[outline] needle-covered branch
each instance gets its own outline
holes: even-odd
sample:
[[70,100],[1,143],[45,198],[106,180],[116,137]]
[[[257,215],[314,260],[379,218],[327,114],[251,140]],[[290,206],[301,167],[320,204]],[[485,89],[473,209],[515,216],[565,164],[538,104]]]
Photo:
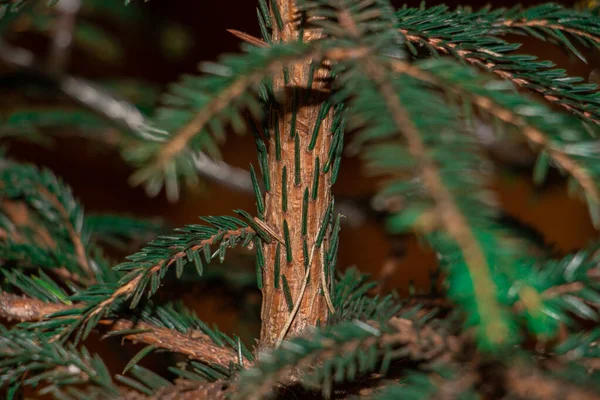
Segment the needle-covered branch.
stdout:
[[[128,301],[131,309],[138,306],[144,294],[149,298],[157,291],[167,271],[174,265],[177,278],[181,275],[186,265],[193,264],[198,274],[203,275],[203,266],[217,256],[223,262],[228,248],[238,246],[258,245],[261,240],[271,241],[270,236],[251,220],[246,222],[233,217],[225,216],[221,217],[205,217],[204,220],[214,226],[192,225],[179,229],[171,236],[160,236],[141,251],[128,257],[129,261],[117,265],[114,270],[126,273],[118,282],[108,285],[97,285],[72,297],[74,301],[86,302],[86,307],[72,325],[70,331],[78,329],[80,333],[87,332],[107,314],[118,309]],[[218,250],[213,250],[214,245],[218,245]]]
[[[458,136],[453,136],[451,111],[447,114],[436,107],[436,115],[418,114],[422,104],[437,104],[443,107],[435,97],[426,95],[426,90],[412,86],[415,82],[385,77],[385,70],[378,66],[365,64],[366,74],[372,74],[374,84],[364,81],[362,91],[364,97],[355,99],[351,104],[364,121],[369,121],[364,134],[359,137],[359,141],[368,141],[392,135],[396,131],[402,132],[407,144],[406,160],[398,162],[396,158],[390,158],[390,145],[372,147],[368,156],[373,167],[383,171],[405,166],[418,170],[418,180],[399,182],[396,186],[387,189],[388,193],[413,193],[413,207],[391,223],[400,231],[411,225],[425,233],[432,234],[439,230],[449,236],[434,234],[431,242],[440,255],[453,260],[453,279],[462,280],[471,293],[464,291],[459,297],[475,316],[475,320],[481,325],[482,340],[489,345],[500,345],[509,340],[511,329],[507,320],[507,313],[499,303],[499,297],[492,266],[497,263],[495,251],[486,244],[485,235],[495,211],[490,205],[485,188],[474,185],[467,199],[458,188],[459,180],[478,181],[473,155],[460,154],[470,144]],[[443,132],[449,146],[451,139],[462,148],[444,154],[434,151],[440,144],[434,140],[439,134],[439,128]],[[373,105],[378,96],[380,105],[387,108],[388,118],[375,120],[372,113],[367,114],[367,104]],[[421,184],[430,197],[417,202],[417,190]],[[477,207],[476,215],[473,208],[476,203]],[[459,182],[463,188],[466,182]]]
[[304,336],[290,339],[275,350],[259,355],[259,361],[255,366],[241,374],[236,384],[237,390],[235,399],[249,399],[256,400],[266,398],[281,384],[285,385],[299,381],[304,386],[310,388],[321,388],[324,397],[329,398],[333,392],[333,385],[350,382],[376,372],[384,375],[392,362],[399,359],[409,359],[421,362],[431,362],[457,350],[457,338],[439,333],[427,326],[419,327],[417,322],[402,318],[395,317],[384,323],[353,321],[316,329]]
[[[392,61],[392,68],[396,73],[406,74],[440,88],[458,97],[461,103],[466,103],[467,107],[481,110],[501,122],[515,127],[535,149],[541,152],[536,171],[536,180],[541,181],[546,175],[551,161],[561,170],[569,174],[578,187],[582,189],[586,197],[592,218],[598,224],[600,220],[600,190],[597,182],[600,175],[595,162],[598,152],[594,137],[578,119],[556,113],[541,103],[531,100],[524,96],[514,92],[512,85],[496,81],[484,75],[478,74],[471,69],[446,60],[432,60],[413,64],[397,61]],[[472,111],[467,109],[466,113],[471,116]]]
[[226,125],[230,124],[235,131],[240,132],[244,131],[247,123],[243,114],[247,109],[255,119],[261,120],[262,108],[257,92],[262,86],[264,79],[281,70],[285,65],[295,62],[305,62],[315,58],[321,58],[323,51],[303,43],[271,46],[267,49],[250,49],[247,54],[226,57],[218,64],[204,64],[203,71],[212,74],[201,77],[185,76],[179,84],[172,86],[170,92],[163,96],[164,106],[157,111],[152,127],[146,134],[156,136],[156,143],[148,142],[130,152],[130,158],[144,168],[134,175],[132,179],[135,183],[146,182],[151,193],[157,193],[162,187],[164,182],[167,186],[167,193],[174,198],[178,194],[177,180],[181,176],[193,176],[196,171],[190,150],[203,151],[216,158],[219,154],[215,140],[222,141]]
[[85,223],[83,209],[73,195],[70,188],[48,170],[40,170],[30,165],[10,164],[0,171],[0,198],[2,202],[0,207],[3,217],[0,223],[2,238],[0,242],[0,257],[7,263],[16,263],[21,268],[27,267],[44,268],[58,272],[61,276],[70,277],[77,283],[87,285],[99,281],[110,281],[113,275],[96,249],[90,242],[90,232]]
[[[501,33],[496,25],[510,27],[509,21],[504,21],[503,10],[484,10],[476,12],[450,11],[447,6],[437,6],[426,9],[404,8],[398,11],[398,28],[404,37],[408,48],[417,57],[424,57],[418,52],[421,48],[426,50],[429,56],[451,55],[461,61],[484,69],[512,82],[517,86],[539,93],[548,101],[559,105],[585,119],[600,124],[600,115],[597,110],[600,105],[600,98],[595,84],[582,83],[584,78],[569,77],[564,70],[554,68],[554,63],[547,61],[538,61],[537,57],[516,53],[521,45],[506,42],[497,36]],[[555,4],[546,6],[557,9],[559,13],[574,13]],[[590,17],[580,16],[586,21]]]
[[[34,389],[38,395],[51,395],[57,399],[113,399],[136,400],[171,399],[224,398],[225,388],[222,382],[205,383],[199,382],[180,382],[173,384],[156,374],[136,365],[131,368],[131,377],[116,375],[114,381],[108,369],[97,354],[92,355],[85,348],[77,349],[71,345],[61,345],[33,332],[21,332],[0,327],[1,332],[0,341],[1,346],[0,355],[3,361],[0,367],[0,386],[7,388],[7,399],[14,399],[20,388],[28,387]],[[116,381],[125,386],[118,385]]]
[[[478,156],[471,140],[463,134],[455,109],[445,104],[442,100],[412,78],[397,77],[387,66],[389,59],[378,55],[377,48],[387,49],[393,42],[394,36],[386,40],[377,41],[370,56],[348,60],[339,67],[337,101],[349,99],[352,114],[351,127],[362,131],[354,142],[358,149],[365,143],[377,143],[363,150],[375,168],[402,176],[416,175],[417,179],[403,180],[388,189],[388,194],[400,194],[411,198],[411,208],[403,212],[394,229],[399,231],[412,227],[432,236],[431,242],[442,258],[452,259],[451,278],[463,289],[454,297],[464,305],[472,316],[471,323],[478,324],[481,341],[486,346],[504,345],[512,339],[510,315],[500,301],[494,268],[502,257],[490,243],[488,230],[495,212],[489,193],[481,183],[483,177],[478,170]],[[330,12],[326,1],[320,1],[308,10],[308,17],[317,19],[319,24],[328,27],[335,22],[344,28],[342,33],[332,29],[330,35],[340,35],[358,46],[371,43],[378,37],[376,29],[383,25],[373,23],[385,13],[386,8],[376,3],[340,5],[334,14]],[[394,56],[393,61],[403,63]]]
[[[201,331],[190,331],[186,333],[182,333],[176,330],[154,325],[148,322],[122,318],[107,318],[99,321],[99,325],[107,331],[106,336],[119,336],[124,339],[149,345],[165,350],[182,354],[192,359],[204,362],[208,364],[215,364],[228,369],[231,363],[235,364],[239,362],[239,357],[236,351],[230,348],[219,346],[206,334]],[[0,296],[0,318],[10,321],[27,322],[49,321],[53,319],[64,318],[68,311],[82,308],[82,305],[76,304],[47,303],[39,300],[3,292]]]
[[65,398],[66,394],[73,391],[72,385],[88,385],[88,390],[96,392],[96,398],[109,398],[118,396],[119,390],[112,380],[108,369],[97,355],[93,356],[83,347],[80,351],[73,346],[68,345],[64,347],[58,343],[52,342],[33,332],[24,332],[17,330],[11,330],[1,327],[0,344],[0,357],[2,361],[0,368],[0,386],[8,388],[8,398],[13,398],[17,390],[23,386],[35,387],[42,386],[38,393],[41,395],[50,394],[57,398]]
[[585,57],[579,52],[576,45],[581,45],[595,49],[600,49],[600,24],[595,16],[589,13],[573,10],[554,3],[548,3],[528,8],[516,7],[502,12],[501,18],[493,23],[492,33],[510,34],[508,33],[527,35],[543,40],[547,40],[563,47],[585,61]]

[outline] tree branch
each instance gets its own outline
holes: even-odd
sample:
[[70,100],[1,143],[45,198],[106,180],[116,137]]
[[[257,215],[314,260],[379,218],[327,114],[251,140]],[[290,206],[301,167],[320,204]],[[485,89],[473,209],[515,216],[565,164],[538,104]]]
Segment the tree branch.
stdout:
[[405,29],[400,29],[400,31],[408,41],[420,45],[425,42],[434,49],[449,55],[458,55],[463,60],[475,66],[483,66],[486,70],[494,73],[503,78],[512,82],[516,85],[538,93],[551,103],[555,103],[573,113],[581,115],[597,124],[600,124],[600,119],[596,118],[588,111],[580,109],[581,105],[573,104],[573,102],[564,101],[555,93],[551,93],[555,89],[532,83],[531,81],[521,76],[517,77],[513,72],[507,70],[507,66],[493,61],[482,62],[477,56],[477,52],[500,58],[502,54],[491,51],[485,48],[479,47],[474,50],[470,50],[461,48],[455,43],[450,43],[439,37],[431,37],[423,35],[411,34]]
[[110,306],[113,302],[122,296],[129,296],[136,290],[144,277],[159,273],[164,268],[168,268],[179,259],[187,257],[187,251],[195,252],[203,248],[214,244],[219,241],[224,242],[233,236],[238,236],[244,233],[251,235],[255,232],[251,227],[245,227],[227,231],[221,231],[205,239],[201,240],[194,245],[181,250],[167,258],[162,260],[148,269],[150,270],[143,269],[134,277],[120,287],[111,295],[96,306],[87,317],[86,320],[103,311],[106,307]]
[[[554,161],[562,168],[575,178],[575,179],[595,203],[600,203],[600,193],[591,175],[574,160],[558,148],[553,146],[549,139],[545,136],[543,132],[523,119],[510,110],[496,103],[489,98],[479,95],[471,93],[466,93],[474,104],[481,109],[487,112],[502,121],[520,128],[522,133],[530,143],[547,151]],[[448,82],[443,82],[435,76],[423,70],[417,66],[398,60],[392,60],[392,67],[396,73],[404,73],[422,81],[430,83],[455,93],[464,94],[460,88],[454,87]]]
[[[231,362],[238,363],[238,355],[234,350],[215,345],[209,336],[199,331],[195,331],[185,334],[166,328],[160,327],[144,322],[130,320],[121,318],[117,319],[107,319],[100,320],[99,325],[106,326],[109,332],[116,332],[124,330],[136,329],[143,330],[142,332],[123,335],[125,339],[135,342],[140,342],[152,345],[162,349],[183,354],[192,359],[221,366],[227,368]],[[37,321],[47,319],[50,314],[71,309],[80,308],[80,305],[73,305],[54,303],[48,303],[38,300],[7,293],[0,293],[0,318],[22,322]]]
[[492,343],[499,344],[507,340],[508,329],[502,321],[500,307],[495,297],[496,286],[490,272],[490,268],[487,258],[462,212],[457,205],[451,192],[444,184],[439,171],[435,163],[431,158],[412,119],[391,86],[386,84],[383,75],[383,70],[373,62],[365,61],[365,71],[372,76],[385,100],[396,125],[406,139],[409,152],[417,161],[420,166],[423,183],[435,202],[438,215],[445,230],[456,243],[460,249],[465,262],[473,281],[478,311],[483,321],[485,335]]
[[496,26],[515,27],[519,28],[528,27],[540,27],[557,30],[575,35],[584,37],[595,43],[600,44],[600,37],[589,32],[559,24],[557,23],[553,23],[549,21],[544,19],[540,20],[528,20],[524,19],[516,20],[512,20],[504,20],[494,25]]
[[78,263],[81,267],[91,279],[94,279],[95,273],[90,264],[87,256],[85,247],[82,242],[80,233],[76,229],[70,222],[69,214],[57,197],[46,188],[41,186],[37,188],[38,192],[48,199],[49,202],[57,209],[63,220],[63,224],[68,233],[74,248]]

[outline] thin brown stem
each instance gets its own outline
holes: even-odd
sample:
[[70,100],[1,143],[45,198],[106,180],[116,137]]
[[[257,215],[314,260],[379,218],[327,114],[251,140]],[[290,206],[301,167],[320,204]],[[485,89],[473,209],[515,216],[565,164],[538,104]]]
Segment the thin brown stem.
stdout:
[[[234,350],[224,347],[219,347],[211,340],[209,336],[199,331],[194,331],[184,334],[177,331],[157,326],[144,322],[130,320],[122,319],[102,319],[99,324],[105,326],[109,332],[114,332],[139,328],[140,332],[123,335],[122,338],[136,342],[141,342],[174,352],[183,354],[192,359],[228,367],[231,362],[238,363],[238,354]],[[60,311],[81,308],[80,304],[73,305],[56,303],[48,303],[38,300],[6,293],[0,293],[0,318],[22,322],[29,321],[37,321],[47,319],[49,315]]]

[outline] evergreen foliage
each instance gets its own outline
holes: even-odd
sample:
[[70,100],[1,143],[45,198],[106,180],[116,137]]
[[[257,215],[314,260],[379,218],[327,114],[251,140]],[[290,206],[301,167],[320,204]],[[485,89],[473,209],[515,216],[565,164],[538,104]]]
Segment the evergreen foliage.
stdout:
[[[355,394],[375,399],[478,398],[597,399],[600,298],[599,244],[562,257],[542,252],[528,231],[506,222],[491,185],[490,159],[476,133],[477,122],[490,123],[497,138],[512,135],[525,141],[538,156],[532,179],[541,184],[553,168],[567,177],[571,191],[585,200],[596,228],[600,225],[599,94],[596,86],[519,50],[518,35],[547,41],[581,61],[600,48],[600,21],[595,3],[572,10],[554,3],[505,9],[434,6],[395,9],[388,0],[258,0],[257,14],[262,40],[235,30],[231,32],[245,41],[244,52],[201,65],[201,75],[186,75],[168,88],[154,108],[154,89],[145,83],[120,81],[92,83],[39,63],[29,51],[0,42],[0,61],[17,71],[12,79],[31,75],[37,87],[78,100],[78,107],[17,106],[0,119],[0,135],[28,138],[44,137],[49,128],[73,128],[104,137],[107,126],[119,130],[115,145],[136,170],[131,179],[154,196],[164,189],[170,200],[178,199],[182,177],[195,180],[203,156],[218,160],[227,129],[254,134],[259,164],[241,177],[256,196],[257,214],[235,209],[236,216],[211,216],[166,234],[165,225],[124,215],[87,215],[67,184],[48,170],[17,162],[4,152],[0,165],[0,315],[10,326],[0,326],[0,390],[9,400],[30,392],[62,399],[222,398],[257,399],[307,395],[325,398],[348,398]],[[344,149],[351,149],[363,159],[369,173],[388,178],[378,194],[381,199],[403,199],[403,208],[386,210],[388,232],[417,234],[437,253],[442,275],[442,292],[407,297],[377,293],[378,283],[354,269],[336,272],[341,220],[329,191],[337,178]],[[264,293],[262,315],[280,306],[287,318],[280,332],[262,332],[254,348],[202,321],[182,303],[157,295],[167,280],[219,279],[241,292],[254,285]],[[0,34],[9,33],[24,14],[31,18],[30,31],[46,34],[58,16],[56,1],[0,0]],[[144,345],[114,377],[100,357],[82,346],[92,332]],[[123,56],[116,39],[85,17],[73,30],[74,45],[102,55],[106,63]],[[87,17],[101,15],[128,24],[142,14],[139,3],[82,0],[81,11]],[[325,297],[328,318],[317,319],[298,335],[287,335],[303,303],[318,304]],[[257,270],[236,278],[237,266],[224,263],[234,247],[253,251]],[[163,352],[170,376],[163,377],[138,365],[153,352]],[[113,263],[103,249],[129,250],[141,241],[149,242],[120,263]],[[314,299],[302,298],[308,286],[318,287]],[[315,106],[309,122],[300,117],[307,106]],[[292,2],[297,6],[293,21],[284,12]],[[298,76],[299,65],[308,69],[308,76]],[[272,195],[280,209],[269,209]],[[275,214],[282,226],[271,225]]]

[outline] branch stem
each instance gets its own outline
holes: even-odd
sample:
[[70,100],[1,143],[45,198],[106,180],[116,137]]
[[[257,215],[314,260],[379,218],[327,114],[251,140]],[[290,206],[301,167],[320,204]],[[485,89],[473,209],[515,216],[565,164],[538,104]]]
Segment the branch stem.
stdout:
[[[193,331],[185,334],[171,329],[156,326],[149,323],[121,318],[115,319],[106,318],[101,320],[99,324],[105,326],[109,332],[114,332],[139,328],[140,332],[123,335],[123,338],[135,342],[140,342],[152,345],[162,349],[183,354],[192,359],[215,364],[228,368],[230,362],[238,363],[238,354],[232,349],[217,346],[207,335],[199,331]],[[73,305],[56,303],[46,303],[40,300],[15,295],[7,293],[0,293],[0,318],[22,322],[28,322],[44,320],[54,313],[83,307],[78,304]]]

